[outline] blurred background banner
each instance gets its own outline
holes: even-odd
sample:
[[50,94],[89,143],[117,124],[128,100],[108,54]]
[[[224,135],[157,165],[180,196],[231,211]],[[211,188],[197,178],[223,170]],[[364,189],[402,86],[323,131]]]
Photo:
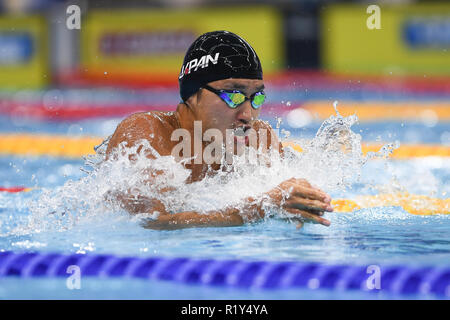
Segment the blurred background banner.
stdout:
[[270,74],[280,70],[285,66],[284,43],[281,14],[274,8],[266,6],[229,6],[206,9],[183,9],[109,10],[94,10],[89,12],[82,27],[82,45],[81,68],[88,75],[112,79],[134,78],[150,81],[155,78],[160,82],[166,80],[172,82],[177,81],[183,59],[188,47],[201,34],[215,30],[226,30],[237,33],[249,42],[254,47],[260,58],[265,74]]
[[[308,82],[323,85],[355,76],[365,78],[383,75],[390,77],[404,77],[403,82],[415,82],[418,77],[428,76],[445,77],[450,76],[450,3],[406,0],[367,2],[363,1],[303,0],[289,0],[256,2],[249,0],[243,1],[183,0],[160,1],[156,0],[145,1],[131,0],[127,2],[80,0],[67,1],[63,0],[0,0],[0,88],[4,90],[26,88],[109,86],[133,88],[176,87],[179,73],[184,55],[193,40],[203,33],[214,30],[229,30],[243,37],[253,46],[260,57],[266,80],[295,84]],[[80,29],[71,29],[66,26],[71,14],[66,11],[73,5],[80,7]],[[373,5],[379,8],[380,29],[370,29],[367,24],[372,14],[367,9]],[[441,77],[433,86],[446,86]],[[420,85],[429,87],[429,82]]]
[[48,76],[49,72],[48,68],[47,27],[45,20],[42,16],[0,16],[0,87],[13,89],[22,88],[36,88],[44,86],[48,83]]
[[[185,53],[193,41],[203,33],[215,30],[229,30],[243,37],[254,47],[261,60],[270,104],[278,110],[307,106],[310,101],[317,101],[329,107],[324,114],[331,108],[334,100],[361,101],[398,100],[433,93],[439,101],[446,100],[450,90],[450,6],[448,1],[436,2],[408,0],[384,1],[288,0],[273,1],[159,0],[131,0],[124,2],[109,0],[0,0],[0,111],[10,114],[13,107],[22,111],[24,104],[30,105],[28,112],[42,106],[41,114],[50,113],[48,105],[52,106],[52,116],[61,116],[68,106],[79,108],[70,117],[90,113],[94,104],[109,110],[104,104],[116,104],[118,114],[152,108],[170,110],[179,102],[178,77]],[[367,24],[372,14],[367,9],[374,6],[379,8],[380,29],[370,29]],[[73,16],[68,10],[72,5],[79,8],[79,28],[69,28],[67,23]],[[33,93],[28,92],[15,94],[16,89],[38,89]],[[158,98],[146,96],[151,89]],[[90,98],[93,93],[99,96],[94,100]]]
[[445,3],[427,3],[412,5],[396,5],[380,4],[380,11],[381,29],[369,29],[366,24],[370,14],[366,13],[367,5],[339,4],[330,6],[322,11],[322,55],[324,68],[333,72],[348,73],[388,74],[445,75],[450,74],[450,2]]

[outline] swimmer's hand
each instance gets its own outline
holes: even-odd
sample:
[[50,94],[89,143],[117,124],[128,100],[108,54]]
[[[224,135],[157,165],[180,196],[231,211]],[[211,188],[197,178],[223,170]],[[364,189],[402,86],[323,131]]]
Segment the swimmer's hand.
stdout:
[[298,179],[292,178],[283,182],[268,193],[269,197],[274,201],[276,205],[280,206],[288,212],[301,217],[301,221],[297,228],[301,227],[303,222],[309,222],[318,223],[326,226],[330,226],[330,221],[321,217],[325,211],[331,212],[333,209],[331,205],[331,197],[327,194],[319,189],[312,186],[309,182],[304,179]]

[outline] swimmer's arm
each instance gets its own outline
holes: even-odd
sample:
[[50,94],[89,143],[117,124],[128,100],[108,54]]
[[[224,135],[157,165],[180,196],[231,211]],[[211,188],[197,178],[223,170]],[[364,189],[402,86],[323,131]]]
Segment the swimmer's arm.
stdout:
[[156,212],[160,215],[156,220],[144,219],[143,227],[150,229],[163,230],[171,230],[198,227],[217,227],[238,226],[243,225],[244,222],[237,209],[228,208],[220,211],[211,211],[203,214],[194,211],[190,211],[175,213],[172,214],[167,211],[163,203],[159,200],[141,196],[137,197],[129,197],[124,194],[115,195],[116,200],[119,200],[123,208],[131,214],[147,213],[152,215]]
[[[306,180],[293,178],[284,182],[275,188],[266,193],[264,198],[256,199],[250,197],[244,200],[241,208],[228,208],[218,211],[213,211],[205,213],[200,213],[193,211],[182,212],[171,214],[163,210],[157,220],[148,220],[144,223],[144,227],[151,229],[164,230],[170,230],[195,227],[223,227],[240,226],[247,222],[254,222],[263,219],[266,214],[263,207],[263,202],[269,200],[278,207],[281,207],[293,216],[289,218],[299,223],[297,227],[301,227],[304,222],[311,222],[329,226],[330,222],[322,217],[324,212],[333,210],[330,205],[331,199],[328,195],[316,188],[311,186]],[[288,199],[283,200],[286,191],[289,195]]]
[[230,208],[222,211],[213,211],[202,214],[194,211],[189,211],[170,214],[161,214],[157,220],[147,220],[143,225],[145,228],[159,230],[171,230],[198,227],[225,227],[240,226],[244,224],[244,220],[239,213],[239,210]]
[[[118,146],[123,143],[129,148],[134,146],[142,140],[147,140],[157,153],[164,154],[164,151],[158,143],[155,143],[152,138],[155,132],[158,132],[158,124],[152,117],[146,117],[144,113],[136,113],[123,120],[117,127],[114,133],[109,140],[106,152],[106,161],[112,157],[116,156],[115,151]],[[118,202],[120,206],[131,214],[138,214],[152,211],[152,210],[161,212],[165,211],[164,206],[160,200],[144,196],[130,189],[123,192],[109,192],[106,196],[106,200]],[[141,172],[148,178],[144,182],[151,185],[155,177],[163,173],[163,171],[150,168]],[[128,158],[132,161],[136,160],[136,154],[129,151]],[[152,153],[146,153],[146,157],[153,160],[156,156]],[[140,153],[141,146],[135,151]],[[168,190],[163,189],[159,192],[163,193]]]
[[129,192],[127,193],[112,193],[108,194],[108,198],[114,201],[119,203],[121,207],[131,214],[138,214],[157,211],[163,213],[167,213],[164,204],[160,200],[153,198],[146,197],[141,195],[135,196]]
[[333,211],[331,204],[331,198],[324,192],[312,186],[306,180],[293,178],[284,182],[277,187],[266,193],[265,196],[257,199],[250,197],[244,200],[240,208],[226,208],[222,210],[212,211],[205,213],[200,213],[193,211],[180,212],[172,214],[167,211],[163,203],[159,200],[142,196],[120,195],[116,195],[116,199],[120,201],[125,209],[132,214],[141,213],[153,214],[155,211],[159,212],[159,216],[157,220],[148,220],[144,223],[144,227],[152,229],[160,229],[169,230],[196,227],[216,227],[239,226],[244,224],[244,222],[254,222],[264,218],[266,214],[263,207],[264,201],[269,201],[277,207],[282,208],[292,216],[284,217],[299,222],[298,227],[302,226],[304,222],[311,222],[329,226],[330,222],[322,217],[325,211]]
[[254,222],[264,218],[265,214],[261,202],[250,197],[245,200],[241,209],[229,207],[222,210],[212,211],[205,213],[200,213],[193,211],[180,212],[172,214],[168,213],[164,210],[157,220],[147,220],[144,224],[145,228],[161,230],[171,230],[196,227],[225,227],[240,226],[247,222]]

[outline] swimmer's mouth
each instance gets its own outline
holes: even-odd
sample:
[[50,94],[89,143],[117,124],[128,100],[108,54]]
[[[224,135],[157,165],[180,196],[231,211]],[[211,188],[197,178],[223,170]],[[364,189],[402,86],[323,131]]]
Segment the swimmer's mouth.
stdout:
[[249,141],[249,135],[251,126],[247,125],[243,125],[243,126],[236,127],[233,129],[234,141],[236,143],[240,145],[247,145],[248,147]]
[[252,126],[246,125],[244,126],[240,126],[233,129],[233,132],[235,136],[242,137],[247,136],[251,127]]

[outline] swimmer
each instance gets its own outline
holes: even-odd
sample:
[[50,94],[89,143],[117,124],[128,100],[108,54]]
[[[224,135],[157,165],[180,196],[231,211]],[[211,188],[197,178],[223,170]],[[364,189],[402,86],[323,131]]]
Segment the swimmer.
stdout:
[[[114,151],[120,144],[125,143],[127,147],[137,146],[142,139],[147,140],[154,149],[162,156],[172,155],[172,151],[179,142],[171,139],[174,130],[181,129],[187,130],[193,137],[195,133],[194,122],[200,121],[202,133],[211,128],[218,129],[225,137],[228,131],[233,129],[235,145],[250,144],[247,133],[252,129],[259,133],[261,128],[267,130],[270,143],[265,145],[266,149],[273,147],[282,156],[282,146],[273,130],[268,123],[258,119],[265,96],[262,69],[259,58],[254,50],[244,39],[233,33],[226,31],[216,31],[203,34],[193,42],[186,53],[179,77],[181,101],[174,112],[161,112],[155,111],[133,114],[121,122],[110,139],[106,153],[107,159],[111,157]],[[254,222],[265,217],[262,200],[251,198],[244,199],[239,209],[229,207],[205,214],[192,211],[170,213],[161,201],[141,195],[137,198],[128,194],[122,194],[116,197],[130,214],[159,211],[159,218],[147,222],[146,228],[167,230],[194,227],[213,227],[240,226],[246,221]],[[297,227],[301,227],[304,222],[311,222],[329,226],[330,222],[322,217],[325,212],[333,211],[331,204],[331,197],[304,179],[292,178],[283,182],[265,194],[265,198],[286,211],[299,223]],[[220,164],[207,165],[204,160],[200,163],[189,161],[183,164],[191,173],[186,184],[201,180],[206,176],[209,168],[220,170]],[[258,147],[262,137],[257,133]],[[148,158],[155,158],[151,153]]]

